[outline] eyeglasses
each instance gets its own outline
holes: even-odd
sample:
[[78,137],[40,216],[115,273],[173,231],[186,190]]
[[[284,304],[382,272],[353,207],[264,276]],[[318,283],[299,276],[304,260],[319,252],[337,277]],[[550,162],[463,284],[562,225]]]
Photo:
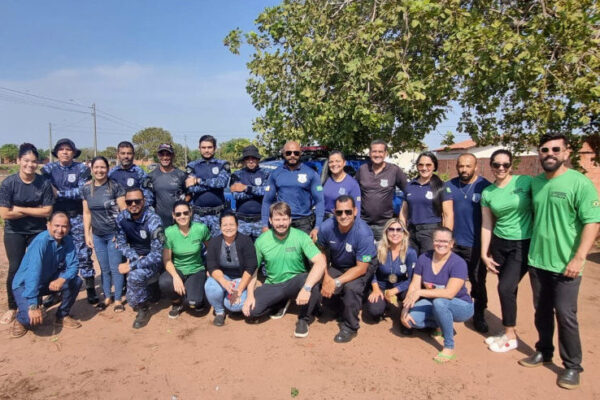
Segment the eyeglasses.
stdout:
[[300,156],[301,152],[299,151],[285,151],[285,156],[289,156],[288,157],[292,155],[296,156]]
[[177,217],[181,217],[182,215],[184,216],[188,216],[190,215],[190,211],[186,211],[182,212],[176,212],[173,214]]
[[335,215],[338,216],[342,216],[344,214],[348,216],[352,215],[353,214],[353,210],[351,209],[347,209],[345,210],[335,210]]
[[228,246],[225,247],[226,251],[226,258],[228,262],[231,262],[232,260],[231,256],[230,247]]
[[387,232],[394,233],[403,233],[406,231],[402,228],[397,228],[389,227],[387,230]]
[[561,147],[553,147],[549,148],[547,147],[544,147],[540,148],[540,150],[541,153],[546,153],[550,152],[550,150],[554,153],[559,153],[563,150],[562,149]]
[[502,168],[507,169],[511,167],[511,163],[500,163],[494,162],[491,164],[494,169],[500,169],[500,167],[504,167]]
[[136,204],[141,204],[143,201],[143,199],[127,199],[129,200],[125,200],[126,205],[129,206]]

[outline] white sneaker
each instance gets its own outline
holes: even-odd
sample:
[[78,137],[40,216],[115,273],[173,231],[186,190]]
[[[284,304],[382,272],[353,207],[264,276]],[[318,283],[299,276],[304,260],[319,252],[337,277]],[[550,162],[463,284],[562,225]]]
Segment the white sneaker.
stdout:
[[501,340],[497,341],[494,342],[489,345],[489,349],[494,352],[502,353],[503,352],[507,352],[515,349],[518,347],[518,343],[517,339],[508,339],[505,335]]
[[500,334],[496,335],[487,337],[484,341],[487,345],[491,345],[493,343],[502,340],[504,337],[505,339],[505,334]]

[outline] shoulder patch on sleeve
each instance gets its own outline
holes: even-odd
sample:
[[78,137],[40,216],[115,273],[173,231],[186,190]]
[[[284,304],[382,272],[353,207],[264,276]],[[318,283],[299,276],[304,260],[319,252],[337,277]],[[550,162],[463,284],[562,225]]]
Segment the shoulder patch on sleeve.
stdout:
[[370,262],[372,259],[373,258],[369,255],[363,255],[361,261],[364,262]]
[[320,185],[316,187],[316,190],[320,192],[321,191],[323,190],[323,187]]
[[188,174],[192,174],[194,173],[194,169],[190,166],[188,166],[190,165],[186,166],[185,172]]
[[229,162],[225,162],[223,165],[223,169],[228,172],[230,172],[230,166]]
[[451,191],[450,187],[446,186],[446,192],[451,193]]
[[270,191],[270,185],[268,185],[265,187],[265,191]]

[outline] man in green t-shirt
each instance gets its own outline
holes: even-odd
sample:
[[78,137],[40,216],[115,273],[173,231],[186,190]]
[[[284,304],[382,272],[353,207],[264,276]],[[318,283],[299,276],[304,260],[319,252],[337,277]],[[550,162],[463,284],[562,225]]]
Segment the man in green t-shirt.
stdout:
[[535,315],[535,325],[540,339],[536,344],[536,353],[518,362],[524,367],[535,367],[551,362],[553,354],[554,315],[558,326],[559,352],[565,368],[558,376],[557,385],[567,389],[573,389],[579,386],[582,356],[582,352],[577,317],[577,300],[585,259],[596,237],[600,220],[600,204],[597,191],[591,181],[583,175],[566,167],[565,163],[569,158],[570,151],[566,137],[561,134],[547,134],[540,139],[539,157],[545,173],[535,177],[532,183],[532,195],[534,211],[534,225],[529,253],[530,275],[534,299]]
[[[269,213],[269,219],[272,229],[265,232],[257,239],[255,243],[258,265],[265,261],[266,278],[263,285],[256,287],[257,278],[255,274],[247,289],[247,298],[244,304],[243,311],[246,316],[257,317],[269,313],[281,303],[294,298],[300,309],[294,335],[298,337],[308,337],[308,323],[313,311],[320,301],[320,287],[319,282],[323,276],[326,266],[326,258],[314,244],[309,236],[301,230],[291,227],[291,210],[288,204],[279,201],[270,206]],[[304,262],[305,257],[313,263],[312,267],[308,273]]]

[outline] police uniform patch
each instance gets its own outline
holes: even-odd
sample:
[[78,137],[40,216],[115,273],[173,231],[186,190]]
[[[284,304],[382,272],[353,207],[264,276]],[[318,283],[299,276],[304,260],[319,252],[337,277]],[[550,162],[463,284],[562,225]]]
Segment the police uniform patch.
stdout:
[[346,252],[352,252],[353,250],[353,248],[351,244],[346,242],[345,247]]
[[76,174],[68,174],[68,182],[72,183],[76,181]]
[[316,190],[319,192],[323,190],[323,187],[320,185],[316,187]]
[[388,180],[386,179],[381,179],[380,182],[380,186],[383,187],[388,187]]
[[340,187],[338,191],[338,194],[342,195],[346,194],[346,189],[344,187]]
[[372,259],[373,258],[369,255],[363,255],[361,259],[362,262],[370,262]]
[[430,200],[433,199],[433,193],[431,191],[427,191],[425,197]]
[[187,165],[185,172],[188,174],[192,174],[194,172],[193,168],[192,168],[188,166]]
[[230,165],[227,161],[223,166],[223,169],[228,172],[230,172]]
[[593,201],[592,206],[593,207],[600,207],[600,201],[596,200],[597,201]]
[[266,186],[265,189],[265,191],[270,191],[270,186]]
[[262,179],[260,177],[256,177],[254,180],[255,185],[260,186],[262,183]]
[[474,193],[472,197],[472,201],[475,203],[479,203],[481,199],[481,194],[477,193]]
[[139,233],[140,233],[140,237],[143,239],[146,239],[147,237],[147,233],[146,231],[142,229]]
[[135,181],[133,178],[128,178],[126,184],[128,185],[126,186],[132,187],[134,185]]
[[306,183],[307,181],[307,174],[298,174],[298,182],[301,183]]
[[217,167],[213,167],[212,169],[212,173],[216,175],[219,173],[219,168]]

